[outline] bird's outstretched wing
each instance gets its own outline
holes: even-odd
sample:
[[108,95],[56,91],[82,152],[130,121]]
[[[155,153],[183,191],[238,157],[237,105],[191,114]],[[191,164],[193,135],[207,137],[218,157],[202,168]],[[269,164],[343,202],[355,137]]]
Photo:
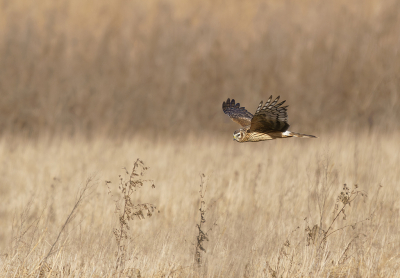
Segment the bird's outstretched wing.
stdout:
[[229,97],[226,102],[223,102],[222,107],[224,113],[228,115],[233,121],[239,124],[244,127],[244,126],[248,126],[250,125],[252,121],[253,115],[249,112],[243,107],[240,107],[240,103],[235,104],[235,100],[234,99],[230,100]]
[[289,128],[289,124],[287,122],[288,117],[287,114],[287,106],[280,107],[285,101],[278,103],[280,96],[278,96],[272,103],[272,97],[271,95],[267,102],[263,106],[263,101],[261,101],[254,116],[251,121],[250,131],[253,132],[255,131],[258,132],[266,133],[274,131],[279,131],[284,132]]

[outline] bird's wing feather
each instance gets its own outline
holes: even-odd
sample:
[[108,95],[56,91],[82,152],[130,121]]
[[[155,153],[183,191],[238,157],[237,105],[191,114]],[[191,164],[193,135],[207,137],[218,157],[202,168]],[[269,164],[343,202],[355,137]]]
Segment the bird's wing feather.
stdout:
[[230,100],[229,97],[226,102],[223,102],[222,107],[224,113],[228,115],[233,121],[239,124],[244,127],[250,125],[253,117],[254,116],[243,107],[240,107],[240,103],[235,104],[235,100],[234,99]]
[[287,106],[281,106],[285,101],[278,103],[280,97],[278,96],[272,103],[272,97],[271,95],[267,102],[263,106],[263,101],[261,101],[251,122],[250,132],[261,132],[265,133],[275,131],[279,131],[284,132],[289,128],[289,124],[287,122],[288,117],[287,114]]

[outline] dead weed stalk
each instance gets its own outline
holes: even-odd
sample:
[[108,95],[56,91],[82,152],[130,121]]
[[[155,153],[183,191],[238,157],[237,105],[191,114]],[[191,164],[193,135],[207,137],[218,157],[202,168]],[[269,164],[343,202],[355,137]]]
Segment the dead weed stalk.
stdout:
[[[198,224],[196,224],[198,231],[198,235],[196,236],[195,253],[195,263],[196,263],[198,268],[199,268],[204,264],[201,251],[202,252],[206,253],[206,249],[204,248],[203,243],[205,241],[209,241],[208,234],[208,232],[212,230],[213,227],[217,225],[216,220],[213,224],[211,228],[209,228],[206,232],[202,231],[204,230],[204,224],[206,223],[206,219],[205,217],[206,213],[210,207],[207,208],[206,205],[205,199],[205,195],[207,191],[207,185],[205,179],[206,178],[204,174],[201,174],[200,177],[201,180],[200,185],[199,195],[200,199],[200,209],[199,207],[200,215],[200,220]],[[213,206],[213,204],[210,205]]]
[[200,219],[199,224],[196,224],[196,225],[198,229],[198,234],[196,238],[197,240],[195,254],[195,260],[199,268],[200,266],[201,268],[202,262],[201,251],[206,252],[205,248],[203,247],[203,243],[205,240],[209,241],[207,233],[203,232],[202,227],[203,225],[206,221],[205,217],[206,209],[206,205],[204,199],[207,188],[204,181],[205,176],[206,175],[202,174],[200,176],[201,180],[199,193],[200,199],[200,209],[199,207],[200,215]]
[[[118,227],[113,230],[113,231],[117,245],[116,260],[115,271],[123,271],[125,267],[126,255],[126,243],[129,238],[128,233],[130,229],[129,221],[130,221],[136,218],[140,220],[144,219],[147,217],[151,217],[156,209],[156,206],[150,203],[134,204],[131,198],[132,194],[142,187],[146,183],[150,183],[152,188],[155,188],[154,181],[143,179],[145,172],[150,168],[145,166],[144,162],[139,159],[137,159],[130,174],[125,167],[125,177],[119,174],[119,180],[120,180],[118,189],[122,195],[121,197],[115,200],[116,212],[118,215],[119,222]],[[112,182],[106,181],[107,185]]]
[[[92,182],[93,178],[89,177],[81,188],[78,193],[78,195],[73,208],[72,209],[63,225],[56,239],[53,244],[52,244],[50,249],[44,258],[40,263],[40,269],[39,267],[38,277],[44,277],[45,269],[48,266],[47,261],[50,256],[56,253],[59,255],[61,250],[64,246],[65,242],[64,243],[58,250],[53,251],[54,248],[58,242],[62,234],[66,227],[71,221],[75,216],[78,208],[84,199],[89,195],[90,195],[90,190],[94,185]],[[50,274],[47,276],[50,276],[52,269],[51,267],[50,269]]]
[[[329,222],[327,227],[316,225],[310,225],[307,217],[303,220],[306,222],[305,233],[305,237],[301,236],[302,238],[296,244],[292,244],[294,240],[291,239],[293,233],[299,230],[299,227],[292,231],[283,244],[279,252],[276,263],[271,265],[269,261],[266,262],[266,267],[264,272],[268,272],[273,277],[290,277],[300,275],[305,271],[310,274],[319,275],[324,266],[329,261],[333,267],[340,268],[348,259],[350,250],[356,243],[360,236],[365,234],[359,231],[352,235],[350,240],[344,245],[339,247],[342,251],[337,253],[336,261],[333,257],[335,250],[327,250],[333,246],[327,244],[329,239],[333,234],[344,230],[351,227],[354,230],[360,223],[371,220],[375,210],[366,218],[344,225],[337,227],[340,223],[337,223],[340,218],[346,220],[349,213],[347,210],[359,197],[366,198],[367,194],[359,189],[355,184],[352,190],[345,183],[342,190],[338,195],[335,202],[332,217],[329,221],[325,221],[325,219],[320,219],[320,223]],[[314,257],[311,269],[307,269],[302,266],[301,255],[302,250],[298,248],[304,241],[305,250],[311,251],[312,256]]]

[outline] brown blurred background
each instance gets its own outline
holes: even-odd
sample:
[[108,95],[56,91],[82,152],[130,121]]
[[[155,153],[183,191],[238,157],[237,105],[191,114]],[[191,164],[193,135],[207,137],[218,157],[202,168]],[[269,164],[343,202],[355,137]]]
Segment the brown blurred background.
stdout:
[[400,128],[400,15],[400,2],[396,0],[310,1],[197,1],[164,0],[146,1],[56,1],[0,0],[0,135],[11,134],[36,138],[43,134],[99,136],[131,136],[140,132],[155,137],[195,135],[211,136],[220,132],[232,132],[233,128],[221,109],[222,101],[233,97],[253,114],[260,100],[279,95],[289,103],[289,122],[292,126],[291,130],[318,135],[346,130],[385,132]]

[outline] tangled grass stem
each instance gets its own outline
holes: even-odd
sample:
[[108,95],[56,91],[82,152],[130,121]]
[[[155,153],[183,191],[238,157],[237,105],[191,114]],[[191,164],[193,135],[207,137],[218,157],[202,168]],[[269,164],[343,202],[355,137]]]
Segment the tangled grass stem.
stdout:
[[[139,189],[146,183],[151,183],[151,187],[155,189],[154,181],[150,180],[142,179],[149,167],[146,167],[143,161],[137,159],[134,163],[132,170],[130,173],[125,167],[123,168],[127,177],[119,176],[119,180],[120,180],[118,188],[122,195],[120,198],[115,201],[116,211],[118,214],[119,225],[113,231],[117,245],[115,271],[123,271],[125,267],[126,255],[127,250],[126,241],[129,237],[128,232],[130,229],[129,221],[137,218],[141,220],[147,217],[151,217],[156,209],[155,205],[149,203],[135,204],[132,202],[131,195]],[[122,209],[118,204],[122,202]],[[107,184],[112,182],[106,181]]]

